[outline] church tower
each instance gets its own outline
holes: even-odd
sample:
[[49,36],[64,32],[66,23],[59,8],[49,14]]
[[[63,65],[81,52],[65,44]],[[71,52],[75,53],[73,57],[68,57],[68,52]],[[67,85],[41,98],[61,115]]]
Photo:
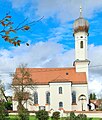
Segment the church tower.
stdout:
[[73,33],[75,40],[75,60],[73,65],[75,66],[76,70],[76,72],[86,72],[87,77],[88,79],[88,66],[90,62],[87,57],[87,45],[89,32],[88,34],[89,26],[89,24],[87,20],[85,20],[82,16],[82,7],[80,7],[80,14],[79,18],[75,20],[73,27],[74,27],[74,33]]

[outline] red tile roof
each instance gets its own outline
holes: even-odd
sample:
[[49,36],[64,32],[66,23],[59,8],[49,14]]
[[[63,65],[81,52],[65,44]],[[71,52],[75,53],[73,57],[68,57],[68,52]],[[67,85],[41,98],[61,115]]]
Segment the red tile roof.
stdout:
[[[27,70],[31,75],[31,77],[33,81],[33,83],[40,84],[38,85],[42,84],[40,85],[45,84],[49,84],[50,81],[50,83],[53,82],[72,82],[72,84],[87,84],[86,73],[84,72],[76,72],[75,68],[26,68]],[[20,68],[17,68],[16,71],[16,73],[20,72]],[[14,84],[14,79],[13,82]]]
[[90,103],[92,103],[98,107],[102,104],[102,100],[100,99],[96,100],[90,100]]

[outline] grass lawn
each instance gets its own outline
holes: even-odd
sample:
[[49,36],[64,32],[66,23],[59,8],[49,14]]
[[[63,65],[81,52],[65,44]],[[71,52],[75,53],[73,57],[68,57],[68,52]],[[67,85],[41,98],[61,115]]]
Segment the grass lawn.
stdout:
[[100,120],[100,118],[94,118],[91,120]]
[[[16,116],[12,116],[14,115],[10,116],[10,120],[15,120]],[[37,119],[33,116],[30,116],[30,120],[35,120]]]
[[[16,116],[11,115],[10,118],[10,120],[15,120]],[[34,117],[36,116],[30,116],[30,120],[38,120]],[[49,120],[51,120],[50,117]]]
[[[10,116],[10,120],[15,120],[16,116],[12,116],[14,115]],[[34,116],[30,116],[30,120],[37,120]],[[94,118],[91,120],[100,120],[100,118]],[[50,117],[49,120],[51,120]],[[59,119],[62,120],[64,119]]]
[[100,118],[94,118],[91,120],[100,120]]

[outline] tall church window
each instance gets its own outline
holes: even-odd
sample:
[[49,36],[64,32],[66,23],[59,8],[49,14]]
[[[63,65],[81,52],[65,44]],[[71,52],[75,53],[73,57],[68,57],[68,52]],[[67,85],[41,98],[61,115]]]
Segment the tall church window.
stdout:
[[50,104],[50,92],[47,92],[46,95],[46,104]]
[[80,44],[80,48],[83,48],[83,41],[81,41]]
[[38,104],[38,93],[36,91],[34,94],[34,104]]
[[72,104],[75,103],[76,103],[76,92],[74,90],[72,93]]
[[59,94],[62,94],[62,87],[59,87]]
[[59,108],[63,108],[63,102],[59,102]]

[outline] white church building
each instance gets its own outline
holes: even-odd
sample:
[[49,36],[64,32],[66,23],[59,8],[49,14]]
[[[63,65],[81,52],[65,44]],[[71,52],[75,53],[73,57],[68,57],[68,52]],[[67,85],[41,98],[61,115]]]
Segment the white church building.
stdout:
[[[85,20],[82,16],[82,11],[80,7],[80,14],[79,18],[74,21],[73,30],[73,35],[75,39],[75,61],[73,62],[73,66],[70,68],[27,68],[27,69],[30,73],[32,77],[32,79],[35,84],[36,81],[35,89],[31,89],[28,83],[28,88],[27,86],[26,91],[29,91],[31,95],[32,99],[31,101],[30,99],[23,105],[30,111],[37,111],[41,109],[45,109],[47,111],[52,111],[50,110],[56,111],[60,110],[69,111],[88,111],[88,105],[89,101],[88,94],[88,66],[90,62],[87,57],[87,49],[88,37],[89,33],[88,32],[89,28],[89,24],[87,20]],[[13,100],[13,110],[16,111],[18,103],[17,102],[14,98]],[[17,73],[19,70],[19,68],[17,68],[16,71]],[[13,99],[15,95],[16,94],[13,94]],[[14,82],[15,78],[14,80],[13,78],[13,84]]]

